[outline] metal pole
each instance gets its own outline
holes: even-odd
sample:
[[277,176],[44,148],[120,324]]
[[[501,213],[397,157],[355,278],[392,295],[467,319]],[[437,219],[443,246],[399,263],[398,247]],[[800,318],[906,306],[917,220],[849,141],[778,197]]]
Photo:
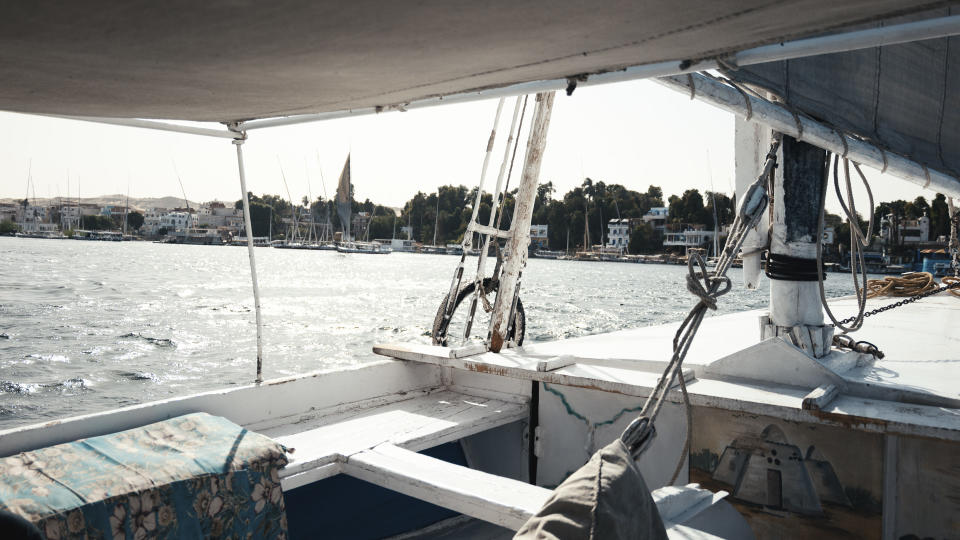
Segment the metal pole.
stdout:
[[44,116],[63,119],[89,122],[128,127],[142,128],[181,133],[232,139],[236,138],[236,133],[227,130],[177,124],[162,121],[133,118],[89,117],[61,115],[45,115],[41,114],[37,116]]
[[516,198],[516,205],[511,226],[512,233],[506,244],[507,258],[504,263],[490,326],[490,351],[499,352],[507,340],[521,273],[527,259],[527,250],[530,240],[530,227],[537,191],[540,168],[546,144],[546,139],[555,93],[549,92],[537,94],[536,98],[537,106],[534,113],[528,140],[523,175]]
[[834,53],[951,36],[960,32],[960,15],[956,15],[895,25],[878,27],[869,29],[779,43],[758,47],[739,52],[734,57],[734,64],[739,65],[748,65]]
[[245,133],[241,133],[242,138],[233,139],[233,143],[236,147],[239,175],[242,193],[245,225],[255,307],[257,355],[256,374],[256,383],[262,382],[262,360],[263,356],[262,341],[262,322],[259,289],[256,268],[253,234],[248,193],[246,183],[242,146],[245,141]]
[[[736,89],[720,81],[698,74],[660,78],[657,82],[687,95],[691,95],[690,82],[694,84],[694,96],[725,110],[746,118],[750,114],[749,121],[766,125],[774,130],[848,158],[853,161],[888,173],[916,184],[954,197],[960,197],[960,180],[943,173],[931,169],[900,155],[884,151],[869,142],[841,134],[832,128],[804,116],[794,117],[792,112],[782,106],[752,95],[745,95]],[[745,99],[749,100],[750,106],[746,106]]]

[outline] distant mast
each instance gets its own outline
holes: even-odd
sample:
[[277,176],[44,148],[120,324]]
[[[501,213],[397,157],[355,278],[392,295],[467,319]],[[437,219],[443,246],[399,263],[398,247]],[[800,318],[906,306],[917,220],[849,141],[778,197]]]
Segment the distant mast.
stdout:
[[439,214],[440,198],[440,192],[438,187],[437,196],[437,201],[435,217],[435,222],[433,238],[433,245],[436,246],[437,244],[437,231]]
[[350,230],[351,208],[351,197],[350,188],[351,182],[350,155],[349,152],[339,179],[336,200],[337,211],[344,232],[343,241],[347,242],[351,240]]

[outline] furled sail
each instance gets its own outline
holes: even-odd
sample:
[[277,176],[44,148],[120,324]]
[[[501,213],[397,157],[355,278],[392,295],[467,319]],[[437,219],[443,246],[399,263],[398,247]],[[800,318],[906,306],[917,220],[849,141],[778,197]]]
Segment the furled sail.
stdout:
[[336,201],[337,211],[343,230],[343,240],[348,241],[352,240],[350,232],[351,210],[351,185],[350,162],[350,155],[349,152],[339,179]]
[[[871,141],[880,147],[905,156],[931,169],[960,178],[960,83],[960,37],[949,37],[749,66],[723,70],[725,75],[735,81],[774,93],[794,112],[805,114],[845,132]],[[960,8],[946,7],[889,21],[899,23],[960,14]]]

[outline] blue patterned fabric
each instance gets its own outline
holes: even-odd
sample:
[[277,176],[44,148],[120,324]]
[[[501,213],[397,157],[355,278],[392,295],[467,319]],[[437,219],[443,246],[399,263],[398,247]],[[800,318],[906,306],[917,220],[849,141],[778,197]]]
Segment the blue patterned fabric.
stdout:
[[22,515],[34,523],[47,538],[107,538],[118,539],[226,537],[237,538],[287,538],[287,524],[278,471],[287,464],[286,449],[267,437],[248,431],[225,419],[203,413],[195,413],[127,431],[67,443],[0,459],[0,508]]

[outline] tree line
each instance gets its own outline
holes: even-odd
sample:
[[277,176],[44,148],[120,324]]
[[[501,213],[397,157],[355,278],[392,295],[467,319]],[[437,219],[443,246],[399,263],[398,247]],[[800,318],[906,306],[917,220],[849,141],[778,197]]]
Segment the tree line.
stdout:
[[[645,192],[631,190],[619,184],[611,184],[586,178],[581,185],[558,197],[553,182],[542,183],[538,189],[531,223],[548,225],[548,247],[555,250],[582,249],[606,241],[607,223],[613,218],[640,218],[652,208],[665,206],[662,189],[652,184]],[[352,200],[352,214],[364,211],[371,214],[369,239],[401,237],[401,227],[410,227],[413,240],[426,244],[460,243],[472,215],[477,190],[461,185],[443,185],[434,193],[417,192],[399,211],[366,200],[362,202]],[[288,199],[275,195],[257,196],[249,192],[252,225],[256,236],[267,236],[271,227],[275,236],[285,234],[286,223],[295,211],[298,216],[307,215],[318,223],[330,222],[335,230],[343,230],[333,200],[318,197],[311,202],[304,197],[294,211]],[[706,198],[697,189],[690,189],[681,196],[670,197],[670,223],[714,224],[714,204],[719,224],[730,223],[734,210],[733,199],[726,194],[706,192]],[[636,253],[657,251],[662,248],[661,240],[650,225],[637,224],[631,236],[630,251]],[[509,228],[513,213],[516,192],[514,188],[499,203],[503,209],[498,212],[501,228]],[[491,193],[483,193],[477,217],[481,223],[487,224],[494,202]],[[235,202],[236,208],[242,208],[242,199]]]

